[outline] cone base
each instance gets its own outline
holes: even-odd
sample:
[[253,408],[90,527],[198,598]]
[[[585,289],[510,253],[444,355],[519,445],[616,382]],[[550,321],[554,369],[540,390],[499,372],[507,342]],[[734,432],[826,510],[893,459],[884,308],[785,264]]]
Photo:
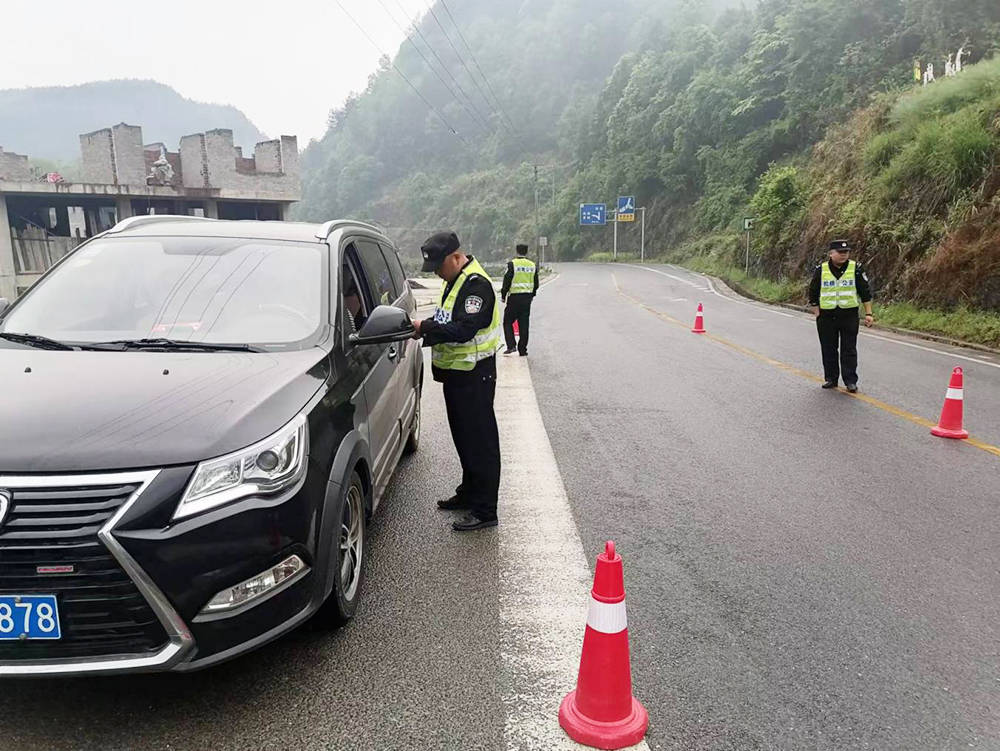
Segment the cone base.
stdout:
[[969,432],[963,429],[955,430],[948,429],[937,426],[930,431],[935,436],[958,440],[967,439],[969,436]]
[[702,329],[692,329],[692,333],[699,334],[706,334],[708,330]]
[[644,707],[633,696],[631,714],[626,718],[617,722],[602,722],[591,719],[581,714],[576,705],[576,690],[564,697],[559,713],[559,724],[573,740],[579,743],[608,751],[613,751],[635,745],[641,741],[645,735],[648,725],[648,714]]

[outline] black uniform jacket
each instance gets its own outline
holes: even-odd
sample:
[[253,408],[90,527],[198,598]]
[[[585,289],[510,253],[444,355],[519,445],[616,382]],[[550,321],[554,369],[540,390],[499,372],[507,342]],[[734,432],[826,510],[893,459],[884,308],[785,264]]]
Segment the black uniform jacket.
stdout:
[[[501,293],[501,297],[506,300],[510,293],[510,289],[513,281],[514,273],[514,268],[513,261],[508,261],[507,268],[502,284]],[[536,263],[534,278],[534,291],[531,293],[517,293],[511,296],[530,296],[532,299],[536,295],[539,287],[539,269]]]
[[[484,277],[477,275],[471,275],[460,290],[453,309],[452,320],[447,323],[439,323],[432,317],[423,321],[421,325],[424,346],[446,343],[464,343],[472,340],[478,331],[486,328],[491,324],[494,310],[496,294],[491,283]],[[496,365],[495,356],[480,361],[472,371],[457,371],[432,368],[434,379],[440,382],[453,379],[496,375]],[[445,288],[441,300],[446,299],[451,292],[455,281],[451,281]]]
[[[857,293],[863,303],[872,302],[872,294],[870,284],[866,272],[859,262],[855,271]],[[815,270],[808,290],[809,304],[817,308],[820,304],[820,294],[823,264],[819,264]],[[826,261],[834,276],[838,279],[843,276],[847,268],[847,264],[840,267],[835,266],[831,261]],[[837,315],[846,311],[840,308],[831,310],[821,310],[820,315]]]

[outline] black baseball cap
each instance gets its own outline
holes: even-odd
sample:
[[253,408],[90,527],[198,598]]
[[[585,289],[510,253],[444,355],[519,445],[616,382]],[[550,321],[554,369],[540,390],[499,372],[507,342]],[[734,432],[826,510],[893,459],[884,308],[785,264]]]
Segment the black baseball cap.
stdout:
[[423,259],[422,272],[434,272],[438,270],[443,262],[447,257],[461,248],[460,240],[455,232],[438,232],[427,239],[421,247],[421,252]]
[[831,251],[850,252],[852,249],[851,243],[847,240],[835,240],[830,243],[829,248]]

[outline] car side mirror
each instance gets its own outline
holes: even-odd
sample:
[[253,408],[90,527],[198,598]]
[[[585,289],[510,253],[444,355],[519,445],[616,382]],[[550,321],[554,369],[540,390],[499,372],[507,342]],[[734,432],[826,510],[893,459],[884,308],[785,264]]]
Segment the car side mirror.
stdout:
[[10,306],[10,302],[5,298],[0,298],[0,317],[1,319]]
[[414,338],[416,331],[406,311],[396,307],[386,305],[382,305],[375,308],[364,324],[359,332],[350,336],[350,342],[355,345],[367,345],[380,344],[403,341]]

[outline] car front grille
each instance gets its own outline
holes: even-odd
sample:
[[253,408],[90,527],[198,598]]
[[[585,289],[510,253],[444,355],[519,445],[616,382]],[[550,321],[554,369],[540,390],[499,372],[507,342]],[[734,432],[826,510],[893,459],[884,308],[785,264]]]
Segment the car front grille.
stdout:
[[[62,635],[59,641],[0,641],[0,663],[38,660],[154,654],[165,645],[169,637],[144,597],[98,537],[98,532],[139,488],[137,483],[96,486],[7,488],[12,496],[11,510],[0,528],[0,595],[53,594],[57,596]],[[40,569],[72,566],[72,573],[40,573]]]

